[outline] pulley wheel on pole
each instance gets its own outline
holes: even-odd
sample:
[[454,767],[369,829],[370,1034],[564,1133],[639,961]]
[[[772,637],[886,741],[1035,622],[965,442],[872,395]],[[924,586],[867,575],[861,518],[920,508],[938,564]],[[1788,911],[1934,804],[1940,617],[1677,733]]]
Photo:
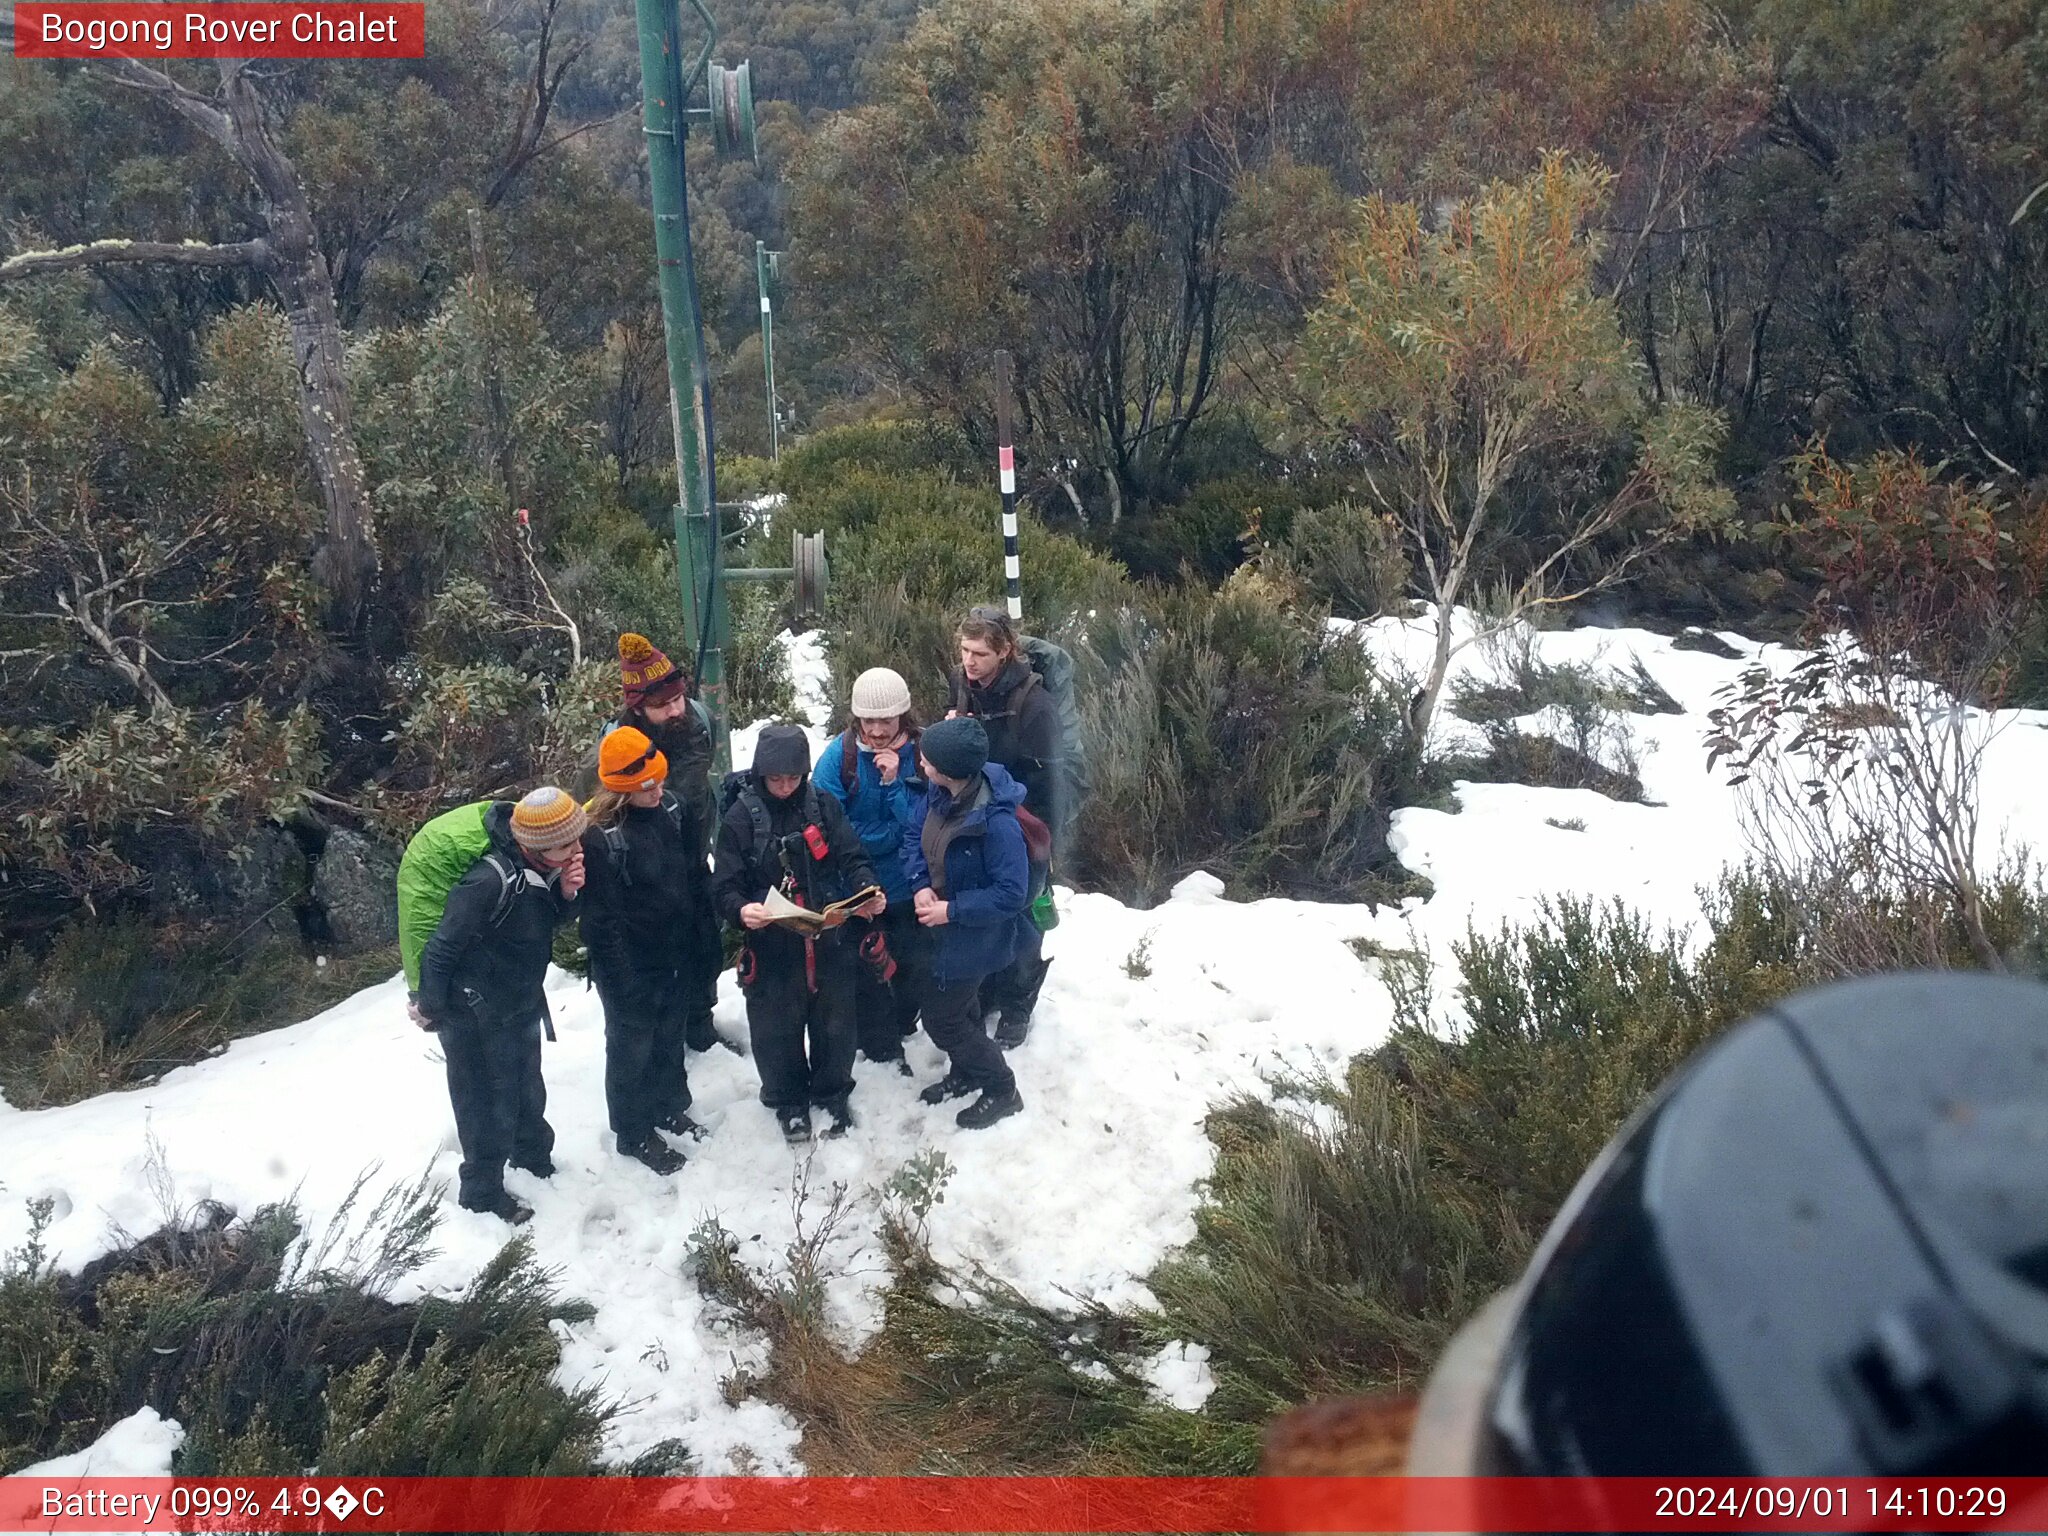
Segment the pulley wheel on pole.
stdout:
[[792,531],[792,567],[794,578],[793,611],[800,619],[822,619],[825,612],[829,575],[823,530],[813,535]]
[[714,62],[707,67],[707,83],[714,143],[721,157],[757,159],[756,124],[750,77],[750,63],[744,61],[730,68]]

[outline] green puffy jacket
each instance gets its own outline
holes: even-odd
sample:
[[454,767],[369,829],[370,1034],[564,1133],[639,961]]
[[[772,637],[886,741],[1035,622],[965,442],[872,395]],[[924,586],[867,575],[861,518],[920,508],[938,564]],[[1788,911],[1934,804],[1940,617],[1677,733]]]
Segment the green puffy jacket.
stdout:
[[451,890],[491,846],[483,819],[492,802],[481,801],[449,811],[426,822],[407,844],[397,875],[398,930],[403,966],[409,990],[419,990],[421,956],[441,919]]

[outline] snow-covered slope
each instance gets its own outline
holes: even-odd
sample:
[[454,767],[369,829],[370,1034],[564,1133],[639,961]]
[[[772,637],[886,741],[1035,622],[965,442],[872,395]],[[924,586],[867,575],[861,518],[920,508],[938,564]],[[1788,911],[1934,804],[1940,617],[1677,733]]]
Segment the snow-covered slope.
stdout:
[[[1687,713],[1635,718],[1650,806],[1616,804],[1595,794],[1490,785],[1463,786],[1459,815],[1408,809],[1395,816],[1395,850],[1436,885],[1435,899],[1396,910],[1278,900],[1225,902],[1215,879],[1192,875],[1161,908],[1137,912],[1099,895],[1066,895],[1038,1028],[1014,1059],[1028,1111],[983,1133],[964,1133],[914,1096],[943,1066],[922,1035],[909,1042],[916,1078],[861,1063],[853,1134],[792,1154],[757,1101],[752,1063],[724,1050],[691,1059],[694,1114],[711,1129],[680,1175],[664,1180],[612,1152],[602,1100],[602,1019],[595,995],[566,973],[550,982],[560,1039],[544,1056],[559,1173],[546,1185],[514,1171],[510,1185],[537,1207],[532,1239],[567,1291],[596,1303],[597,1318],[566,1333],[563,1375],[631,1402],[615,1431],[620,1456],[680,1436],[706,1469],[795,1470],[798,1427],[768,1404],[723,1402],[720,1378],[757,1360],[757,1344],[720,1325],[683,1272],[690,1232],[709,1217],[739,1237],[747,1262],[774,1267],[801,1224],[814,1231],[835,1185],[845,1185],[851,1207],[827,1248],[833,1308],[851,1335],[875,1325],[884,1268],[876,1238],[887,1180],[922,1150],[940,1148],[957,1170],[929,1224],[941,1258],[976,1261],[1034,1295],[1138,1299],[1147,1269],[1192,1234],[1193,1185],[1211,1166],[1201,1120],[1214,1102],[1279,1070],[1333,1067],[1384,1037],[1392,1011],[1383,986],[1346,940],[1427,944],[1448,980],[1449,946],[1468,926],[1530,916],[1540,896],[1565,890],[1626,900],[1665,922],[1697,918],[1697,889],[1740,853],[1729,792],[1706,774],[1699,736],[1714,693],[1743,663],[1680,650],[1645,632],[1585,630],[1537,636],[1539,656],[1624,668],[1636,657]],[[436,1042],[408,1024],[397,977],[299,1025],[243,1041],[152,1086],[32,1114],[0,1106],[0,1247],[20,1242],[32,1198],[56,1202],[47,1244],[71,1267],[162,1221],[165,1206],[211,1198],[243,1210],[295,1194],[317,1231],[367,1167],[387,1184],[428,1171],[452,1186],[458,1154]],[[2030,805],[2048,762],[2047,716],[2016,716],[1993,747],[1986,824],[2037,843],[2046,814]],[[501,1222],[456,1209],[450,1197],[435,1260],[409,1283],[436,1290],[460,1287],[506,1238]],[[1205,1370],[1199,1348],[1167,1352],[1148,1369],[1174,1401],[1199,1402]],[[1420,658],[1428,624],[1382,621],[1369,636],[1381,656]],[[744,1007],[728,973],[716,1018],[728,1040],[745,1040]],[[794,642],[791,656],[811,690],[823,673],[815,645]],[[736,734],[735,760],[746,761],[751,735]]]

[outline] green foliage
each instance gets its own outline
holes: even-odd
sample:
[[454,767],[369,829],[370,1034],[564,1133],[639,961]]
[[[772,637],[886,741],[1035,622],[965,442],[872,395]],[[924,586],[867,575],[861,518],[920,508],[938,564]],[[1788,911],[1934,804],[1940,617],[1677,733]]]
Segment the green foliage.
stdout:
[[47,955],[16,946],[0,966],[0,1089],[17,1109],[41,1108],[156,1079],[171,1068],[206,1058],[229,1040],[302,1019],[390,972],[395,960],[390,949],[331,959],[324,967],[306,952],[295,931],[282,936],[184,925],[155,926],[133,915],[105,922],[73,924],[59,933]]
[[1297,511],[1285,532],[1268,532],[1263,566],[1278,578],[1292,584],[1311,601],[1328,607],[1335,617],[1362,620],[1400,611],[1410,581],[1408,558],[1397,526],[1388,517],[1349,500]]
[[1299,487],[1270,475],[1246,475],[1201,482],[1175,505],[1155,507],[1126,518],[1109,534],[1109,547],[1137,578],[1175,580],[1188,573],[1210,585],[1220,582],[1245,561],[1248,546],[1263,540],[1283,540],[1309,498]]
[[757,584],[735,583],[728,587],[730,603],[730,631],[724,657],[728,719],[735,724],[756,720],[791,718],[796,710],[794,684],[785,653],[777,638],[785,627],[784,595]]
[[365,1211],[359,1186],[327,1229],[303,1245],[296,1210],[272,1205],[237,1220],[216,1206],[171,1217],[164,1229],[66,1278],[53,1273],[40,1247],[48,1205],[36,1213],[29,1243],[0,1269],[0,1464],[11,1468],[76,1449],[145,1403],[186,1426],[177,1471],[185,1476],[282,1475],[593,1475],[610,1406],[588,1392],[566,1393],[552,1381],[560,1351],[550,1324],[588,1318],[589,1309],[558,1301],[523,1240],[509,1244],[460,1297],[393,1304],[390,1288],[427,1258],[439,1193],[417,1185],[395,1188]]
[[561,680],[523,671],[501,662],[419,666],[411,687],[412,703],[398,734],[400,785],[417,791],[405,799],[386,798],[401,822],[416,818],[419,806],[470,796],[523,792],[535,784],[572,779],[619,702],[616,662],[591,658]]
[[1315,614],[1295,611],[1272,584],[1243,572],[1216,595],[1191,590],[1163,593],[1101,626],[1080,697],[1094,794],[1084,803],[1073,844],[1080,879],[1133,900],[1155,900],[1191,869],[1206,868],[1251,891],[1309,891],[1321,897],[1378,890],[1390,867],[1385,841],[1387,813],[1413,777],[1397,701],[1372,670],[1357,639],[1328,634]]
[[1273,1415],[1309,1398],[1410,1380],[1423,1371],[1457,1325],[1507,1277],[1529,1238],[1505,1226],[1499,1206],[1448,1198],[1429,1176],[1434,1135],[1425,1133],[1417,1105],[1369,1058],[1356,1064],[1343,1082],[1321,1085],[1319,1116],[1256,1099],[1238,1099],[1212,1113],[1207,1128],[1219,1151],[1189,1251],[1163,1264],[1148,1280],[1163,1309],[1160,1326],[1209,1344],[1218,1386],[1207,1411],[1251,1433]]
[[839,427],[812,433],[784,451],[773,472],[776,485],[798,503],[828,491],[853,472],[863,470],[887,476],[937,475],[965,482],[992,475],[991,461],[979,454],[957,428],[927,418]]

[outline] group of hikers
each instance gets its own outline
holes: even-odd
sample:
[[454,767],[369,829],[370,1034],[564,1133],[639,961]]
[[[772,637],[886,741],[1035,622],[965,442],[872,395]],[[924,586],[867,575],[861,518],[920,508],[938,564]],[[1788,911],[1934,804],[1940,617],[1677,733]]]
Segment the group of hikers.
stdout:
[[686,1055],[721,1043],[711,1018],[725,956],[720,923],[739,935],[737,965],[762,1100],[792,1144],[810,1138],[814,1108],[833,1137],[851,1128],[856,1055],[911,1073],[903,1043],[921,1024],[949,1067],[919,1095],[929,1106],[972,1097],[954,1118],[963,1128],[986,1128],[1024,1108],[1006,1052],[1026,1041],[1047,968],[1040,944],[1054,917],[1049,884],[1053,842],[1072,810],[1077,766],[1066,654],[1020,632],[1004,608],[977,605],[960,621],[947,717],[921,725],[905,678],[885,666],[863,671],[850,688],[849,725],[811,761],[809,738],[796,724],[764,725],[748,766],[713,788],[710,725],[681,668],[640,634],[619,637],[623,706],[588,763],[587,799],[555,785],[437,816],[411,840],[399,871],[400,934],[415,1022],[440,1037],[460,1146],[459,1203],[518,1224],[533,1214],[503,1183],[508,1164],[545,1179],[554,1172],[540,1046],[553,1033],[543,986],[559,926],[577,917],[605,1021],[605,1099],[618,1152],[665,1176],[685,1162],[668,1137],[702,1137],[691,1111]]

